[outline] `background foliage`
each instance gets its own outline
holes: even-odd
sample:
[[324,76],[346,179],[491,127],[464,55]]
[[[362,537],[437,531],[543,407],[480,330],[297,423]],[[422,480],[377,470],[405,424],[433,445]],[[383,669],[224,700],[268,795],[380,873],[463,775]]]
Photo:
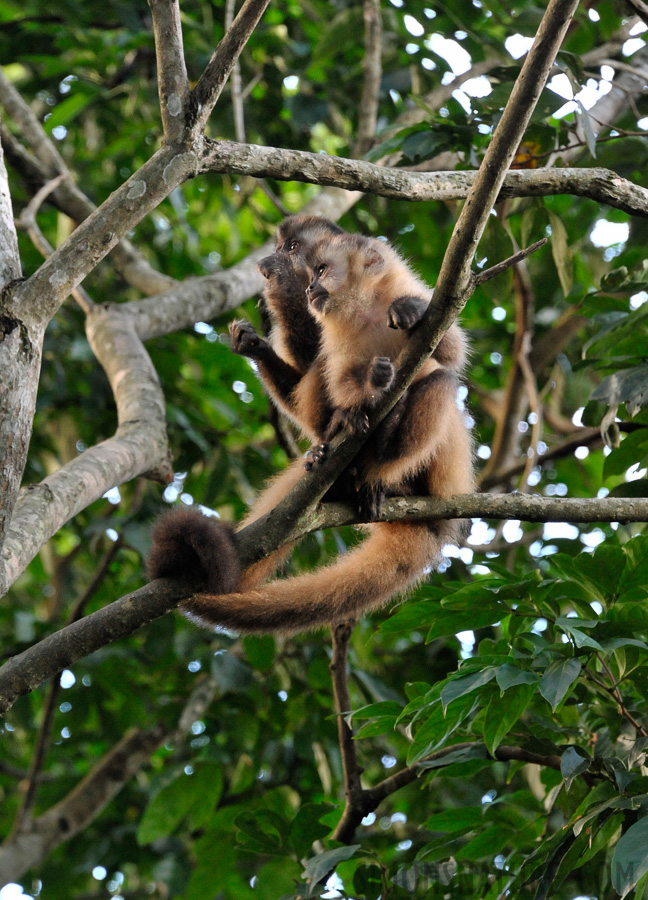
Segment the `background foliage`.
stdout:
[[[362,824],[351,847],[329,841],[343,803],[342,767],[331,695],[328,634],[282,639],[211,635],[169,615],[132,637],[97,652],[64,675],[37,795],[36,814],[58,802],[134,724],[161,722],[173,731],[190,691],[211,675],[217,696],[189,728],[173,735],[82,834],[54,851],[23,883],[25,892],[50,898],[125,896],[256,898],[321,895],[326,885],[350,897],[496,897],[609,898],[646,885],[648,781],[645,765],[648,631],[648,544],[641,525],[567,526],[477,522],[471,544],[405,604],[359,622],[352,640],[349,675],[359,757],[369,786],[416,763],[419,777],[391,795]],[[502,490],[521,486],[549,496],[646,495],[646,301],[645,221],[570,195],[502,202],[476,255],[476,266],[491,265],[546,234],[552,241],[527,261],[526,274],[508,272],[476,291],[462,319],[474,342],[468,394],[480,464],[487,464],[497,423],[513,416],[515,441],[488,477]],[[143,482],[116,489],[61,530],[20,578],[0,612],[3,655],[9,657],[60,626],[104,562],[106,571],[85,610],[92,610],[140,585],[151,520],[166,504],[199,502],[236,521],[269,475],[287,462],[250,364],[228,352],[224,319],[148,343],[166,395],[170,438],[178,473],[168,490]],[[153,37],[145,4],[60,2],[47,11],[34,0],[0,0],[0,54],[6,73],[32,105],[88,195],[98,204],[148,157],[160,134]],[[533,36],[542,12],[528,0],[418,4],[383,3],[383,68],[378,145],[370,158],[401,150],[403,163],[421,163],[449,150],[458,168],[476,168],[520,67],[504,46],[512,34]],[[271,5],[241,58],[248,142],[351,155],[362,85],[362,4],[348,0],[288,0]],[[179,280],[225,269],[271,235],[282,213],[253,179],[210,176],[183,185],[131,237],[155,267]],[[111,390],[83,337],[82,313],[69,300],[49,328],[27,478],[32,483],[115,430]],[[596,145],[585,108],[556,116],[565,99],[546,89],[519,160],[534,166],[561,158],[568,143],[579,140],[578,165],[602,165],[646,187],[648,100],[635,97],[615,124],[616,139]],[[433,285],[457,211],[456,204],[413,204],[366,196],[341,222],[347,228],[390,238]],[[45,687],[15,704],[2,729],[0,822],[7,834],[21,802],[47,695]],[[606,1],[581,9],[558,62],[574,89],[601,80],[601,61],[586,69],[579,58],[604,46],[625,23],[623,6]],[[200,73],[223,31],[223,5],[186,2],[181,7],[189,73]],[[420,99],[446,83],[459,50],[430,39],[435,34],[456,42],[474,65],[492,61],[486,96],[448,97],[438,105]],[[531,309],[533,346],[553,348],[533,360],[539,401],[510,406],[516,328]],[[303,540],[292,571],[316,566],[356,538],[348,529]],[[576,432],[582,407],[584,425],[598,425],[607,411],[607,436],[618,437],[614,414],[634,426],[610,454],[589,430],[577,451],[550,453]],[[85,283],[96,302],[138,299],[104,263]],[[268,186],[288,211],[297,211],[319,188],[274,182]],[[38,222],[55,246],[67,235],[72,223],[53,207],[43,206]],[[234,139],[231,102],[224,96],[210,123],[211,136]],[[548,459],[520,486],[520,472],[501,476],[532,447]],[[11,171],[15,214],[31,197],[30,182]],[[387,130],[415,102],[426,118],[404,129]],[[38,253],[24,234],[20,244],[26,275],[40,264]],[[594,244],[591,233],[599,221],[628,226]],[[260,325],[260,312],[251,300],[240,314]],[[632,63],[618,46],[604,53]]]

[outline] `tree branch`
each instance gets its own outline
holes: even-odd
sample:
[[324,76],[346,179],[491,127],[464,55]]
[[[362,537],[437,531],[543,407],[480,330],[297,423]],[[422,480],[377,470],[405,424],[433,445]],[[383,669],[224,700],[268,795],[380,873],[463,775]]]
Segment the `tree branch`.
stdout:
[[231,27],[218,45],[191,95],[196,111],[196,118],[192,129],[194,133],[203,131],[234,64],[268,5],[271,0],[245,0]]
[[149,0],[149,5],[152,13],[156,52],[158,80],[158,90],[163,128],[166,141],[172,142],[180,138],[184,130],[190,90],[184,55],[181,22],[178,0]]
[[[175,579],[160,579],[129,594],[52,635],[10,659],[0,669],[0,714],[9,709],[18,697],[29,692],[55,673],[113,641],[126,636],[170,611],[195,593],[195,585]],[[555,521],[570,522],[648,521],[648,499],[607,498],[601,499],[546,498],[533,495],[513,494],[471,494],[444,500],[428,497],[389,498],[385,501],[382,521],[421,520],[474,517],[512,519],[537,522]],[[286,540],[294,540],[312,531],[349,524],[359,524],[357,513],[349,504],[326,504],[317,512],[303,518],[303,523],[286,532]],[[238,550],[246,566],[263,556],[258,547],[258,534],[252,525],[237,533]],[[276,549],[269,540],[263,543]]]
[[382,53],[382,22],[380,0],[363,0],[363,14],[365,30],[365,51],[363,63],[364,81],[362,95],[358,109],[359,113],[357,133],[352,156],[360,157],[369,150],[373,142],[376,129],[382,71],[381,57]]
[[[207,141],[201,163],[201,172],[228,173],[287,181],[297,181],[363,191],[392,199],[416,201],[446,201],[466,198],[477,178],[477,171],[415,172],[402,169],[391,169],[362,160],[353,160],[320,154],[225,141]],[[562,193],[590,198],[638,216],[648,217],[648,189],[633,184],[611,170],[598,167],[587,169],[567,168],[508,171],[496,198],[546,196]]]
[[[54,144],[29,106],[0,69],[0,102],[15,122],[23,136],[32,149],[34,155],[30,154],[6,129],[2,128],[3,141],[7,141],[7,154],[14,167],[26,177],[30,183],[42,186],[58,175],[71,175]],[[127,239],[123,237],[112,251],[111,260],[116,270],[126,282],[147,295],[169,289],[175,283],[174,279],[155,270]],[[55,205],[79,224],[93,213],[96,207],[74,182],[72,177],[67,177],[56,190],[51,199]]]
[[350,843],[357,827],[364,815],[364,792],[361,782],[361,769],[358,763],[355,743],[353,739],[353,731],[344,717],[351,712],[351,704],[348,686],[347,665],[348,647],[355,621],[347,621],[332,627],[333,653],[330,668],[332,677],[334,701],[337,718],[338,735],[345,786],[345,807],[341,818],[332,835],[333,839],[345,843]]
[[172,480],[173,472],[168,452],[164,399],[155,369],[135,330],[133,319],[118,305],[104,305],[93,309],[85,321],[88,339],[111,384],[117,408],[118,426],[114,436],[87,450],[36,485],[23,490],[18,498],[0,557],[0,596],[5,592],[49,538],[66,522],[113,487],[142,474],[165,484]]

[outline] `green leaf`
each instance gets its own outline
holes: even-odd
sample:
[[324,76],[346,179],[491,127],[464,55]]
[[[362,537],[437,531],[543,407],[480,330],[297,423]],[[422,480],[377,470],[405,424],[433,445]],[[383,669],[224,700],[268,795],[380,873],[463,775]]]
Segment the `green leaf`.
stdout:
[[320,882],[326,875],[331,873],[336,868],[338,864],[351,858],[361,846],[359,843],[348,846],[325,851],[310,859],[306,865],[302,874],[302,878],[314,885]]
[[503,693],[513,686],[521,684],[530,685],[537,683],[541,677],[538,673],[525,670],[509,663],[504,663],[497,669],[496,679],[499,686]]
[[474,828],[480,827],[483,823],[483,819],[484,807],[467,807],[453,808],[436,814],[429,817],[425,823],[425,827],[430,831],[453,832],[467,827]]
[[591,760],[588,754],[580,748],[575,746],[570,746],[564,752],[561,757],[561,773],[565,781],[566,790],[568,791],[575,777],[588,770],[591,764]]
[[579,676],[582,666],[581,660],[573,658],[567,658],[554,661],[547,669],[541,678],[538,687],[541,694],[550,704],[554,711],[566,695],[571,686]]
[[519,684],[510,688],[504,695],[494,694],[491,698],[486,712],[483,735],[488,751],[492,755],[513,726],[524,712],[534,695],[534,689],[532,685],[526,684]]
[[290,847],[295,851],[297,858],[301,858],[309,853],[314,842],[327,836],[330,832],[330,827],[320,822],[321,818],[335,809],[335,805],[330,803],[310,803],[302,806],[290,824],[287,841]]
[[612,882],[615,890],[624,898],[639,880],[648,870],[648,817],[644,817],[630,827],[617,843],[613,856],[611,865],[612,871]]
[[209,820],[222,792],[223,786],[222,768],[217,763],[205,762],[196,764],[194,773],[190,775],[183,773],[163,788],[156,794],[147,807],[140,823],[137,834],[138,844],[143,845],[170,835],[185,817],[189,819],[193,828],[203,827]]
[[271,635],[248,635],[243,638],[243,644],[247,658],[251,666],[256,669],[261,671],[265,671],[271,667],[274,661],[276,649],[275,644],[275,638]]
[[494,678],[497,670],[493,667],[488,667],[480,671],[452,680],[446,684],[441,692],[441,700],[444,712],[452,701],[484,686]]
[[246,811],[237,816],[234,823],[239,831],[237,838],[240,844],[255,852],[279,855],[284,854],[284,837],[287,831],[286,823],[282,816],[270,809],[263,808],[253,811]]
[[551,238],[551,246],[552,254],[562,289],[565,296],[570,293],[573,281],[573,258],[569,248],[566,229],[560,217],[551,210],[547,210],[552,231]]

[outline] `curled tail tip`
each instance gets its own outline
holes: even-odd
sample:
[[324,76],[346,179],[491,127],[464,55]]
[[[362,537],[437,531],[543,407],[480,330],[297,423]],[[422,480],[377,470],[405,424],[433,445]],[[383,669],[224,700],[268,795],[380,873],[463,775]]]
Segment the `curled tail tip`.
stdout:
[[157,520],[152,531],[152,548],[146,561],[146,570],[149,580],[168,577],[181,577],[204,583],[209,590],[218,593],[228,593],[235,589],[240,579],[241,569],[232,529],[227,525],[215,519],[206,516],[194,509],[181,508],[164,514]]

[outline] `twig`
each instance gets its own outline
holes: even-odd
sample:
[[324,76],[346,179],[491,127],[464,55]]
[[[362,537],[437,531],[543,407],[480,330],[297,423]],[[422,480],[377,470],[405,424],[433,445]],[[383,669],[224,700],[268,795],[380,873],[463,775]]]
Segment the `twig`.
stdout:
[[585,668],[583,671],[586,677],[610,695],[616,701],[619,713],[628,721],[630,722],[639,734],[643,737],[647,736],[648,732],[632,714],[626,706],[622,696],[609,668],[601,657],[597,652],[595,656],[602,665],[611,681],[611,686],[607,685],[589,670]]
[[648,24],[648,5],[642,0],[627,0],[629,6],[634,10],[644,23]]
[[[242,84],[240,64],[238,58],[232,69],[230,81],[230,87],[233,112],[235,139],[240,142],[245,142],[246,138],[243,100],[242,93]],[[226,0],[225,15],[225,31],[228,32],[233,22],[236,0]]]
[[344,717],[352,710],[348,687],[347,672],[348,647],[354,625],[354,621],[348,621],[332,627],[333,653],[330,668],[332,676],[333,691],[337,721],[339,743],[344,777],[345,793],[345,807],[341,818],[333,833],[333,839],[345,843],[351,843],[355,830],[366,813],[365,794],[361,782],[361,769],[358,763],[355,743],[353,739],[353,732]]
[[271,0],[245,0],[231,27],[218,45],[191,95],[196,111],[194,130],[199,132],[203,130],[234,65],[244,47],[270,1]]
[[508,268],[519,263],[547,243],[547,238],[543,238],[524,249],[517,252],[501,262],[493,266],[474,276],[474,285],[478,286],[500,274]]
[[538,395],[538,391],[535,376],[529,361],[530,349],[530,333],[526,331],[517,356],[517,363],[521,371],[530,410],[535,414],[535,420],[532,426],[531,439],[527,453],[527,457],[520,481],[520,490],[529,491],[528,477],[537,463],[538,447],[542,426],[542,410]]
[[363,63],[364,79],[363,89],[359,107],[359,115],[357,133],[352,155],[358,157],[363,156],[370,148],[373,142],[376,129],[382,71],[381,57],[382,51],[382,24],[380,0],[364,0],[363,9],[365,44],[365,51]]
[[184,55],[180,12],[178,0],[148,0],[153,20],[157,65],[158,90],[162,121],[165,138],[169,141],[177,140],[182,135],[185,125],[189,95],[190,91]]

